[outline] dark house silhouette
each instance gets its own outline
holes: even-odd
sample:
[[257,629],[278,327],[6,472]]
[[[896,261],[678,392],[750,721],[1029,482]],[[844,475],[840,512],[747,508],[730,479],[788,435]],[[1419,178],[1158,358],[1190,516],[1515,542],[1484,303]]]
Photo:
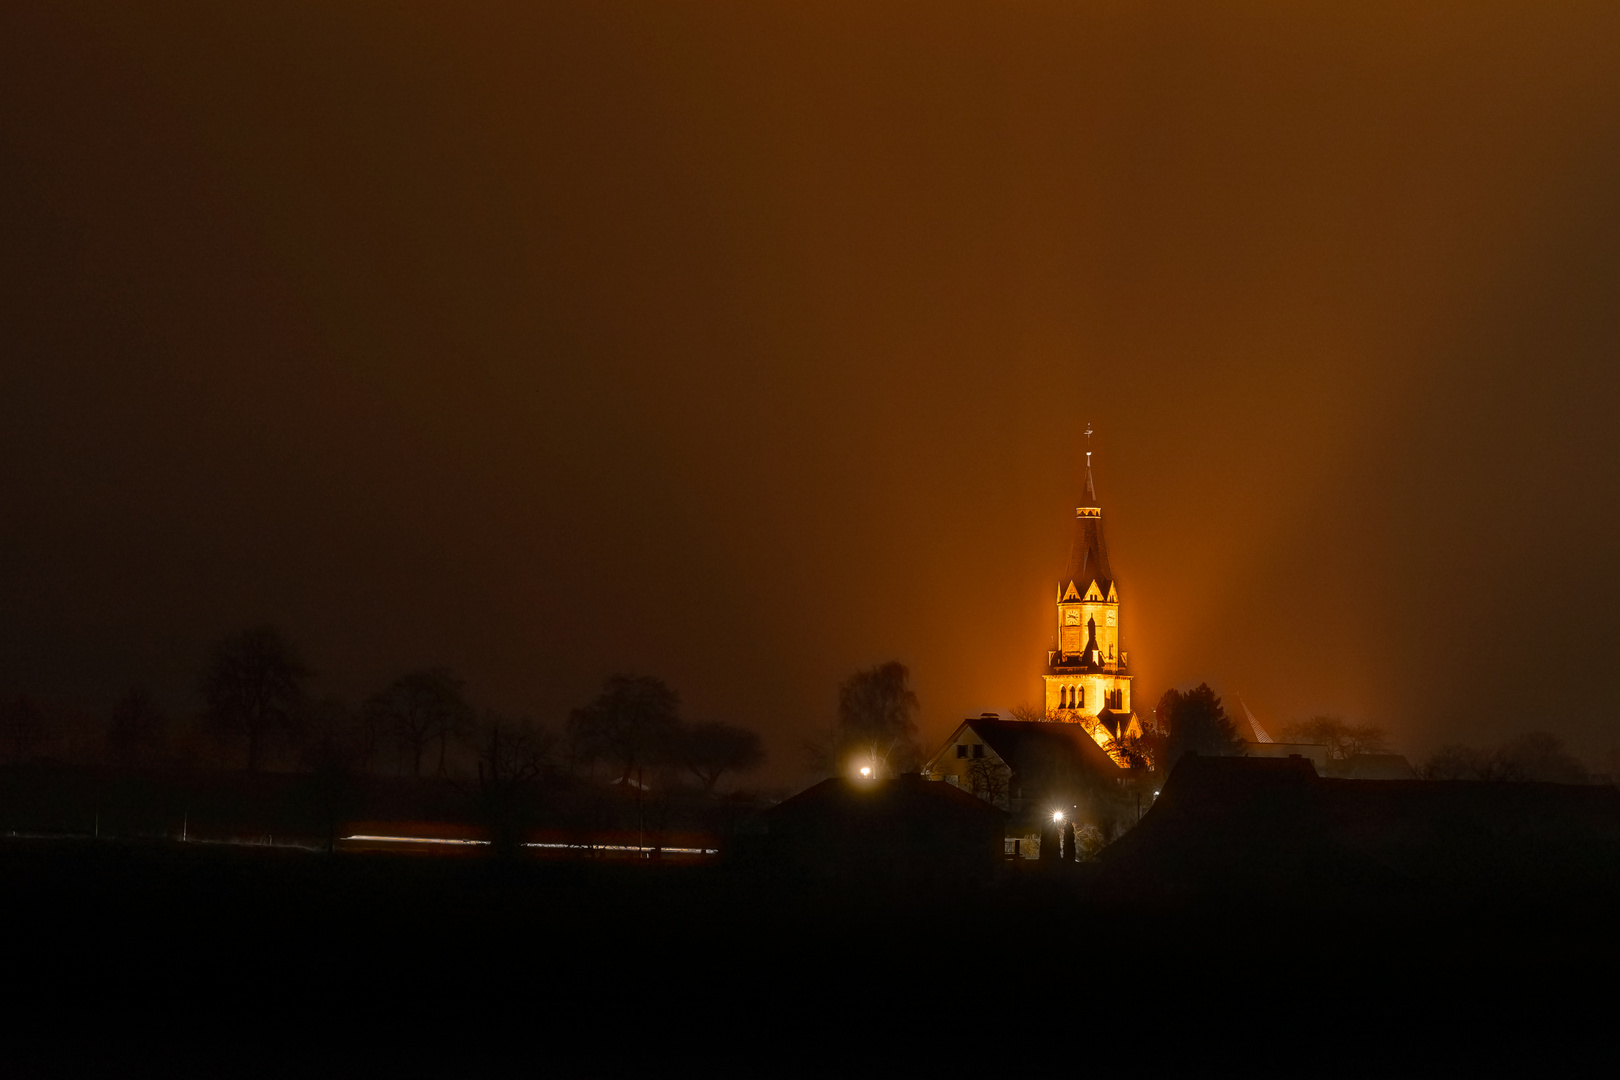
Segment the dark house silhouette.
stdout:
[[1008,720],[989,715],[965,720],[929,762],[926,771],[970,790],[973,761],[986,755],[974,748],[982,743],[993,759],[1009,770],[1006,793],[1014,810],[1028,803],[1061,799],[1100,783],[1116,783],[1124,773],[1080,724]]
[[1018,853],[1031,857],[1039,848],[1037,837],[1052,821],[1052,812],[1061,810],[1068,819],[1098,825],[1126,784],[1141,780],[1136,771],[1120,769],[1083,726],[1073,723],[1006,720],[987,715],[963,721],[925,767],[927,778],[954,786],[1010,811],[1006,835],[1018,841]]
[[1156,803],[1135,829],[1102,853],[1103,875],[1111,888],[1135,895],[1250,898],[1272,901],[1338,899],[1352,902],[1422,898],[1464,904],[1571,896],[1620,898],[1620,793],[1611,786],[1322,778],[1304,758],[1216,758],[1187,754],[1171,772]]
[[905,883],[989,879],[1002,858],[1005,814],[987,803],[952,786],[908,775],[886,780],[828,779],[766,811],[765,853],[778,868],[811,877]]

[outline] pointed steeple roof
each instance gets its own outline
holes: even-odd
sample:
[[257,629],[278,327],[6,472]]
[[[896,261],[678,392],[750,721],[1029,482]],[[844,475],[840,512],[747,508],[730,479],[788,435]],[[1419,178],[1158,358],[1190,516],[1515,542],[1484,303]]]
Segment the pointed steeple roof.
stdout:
[[1065,595],[1071,583],[1082,598],[1092,583],[1096,584],[1101,595],[1106,598],[1114,585],[1103,536],[1099,501],[1096,496],[1090,461],[1092,452],[1088,449],[1084,486],[1081,505],[1077,506],[1075,527],[1066,570],[1059,584],[1060,595]]
[[1238,700],[1255,737],[1254,741],[1258,743],[1270,743],[1275,742],[1239,695]]

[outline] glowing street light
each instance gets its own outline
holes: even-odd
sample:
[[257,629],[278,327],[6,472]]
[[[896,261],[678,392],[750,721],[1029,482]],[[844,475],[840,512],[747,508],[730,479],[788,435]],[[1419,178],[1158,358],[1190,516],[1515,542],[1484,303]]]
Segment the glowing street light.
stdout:
[[860,772],[863,778],[869,778],[871,773],[870,767],[861,767]]
[[1053,811],[1053,822],[1061,822],[1064,816],[1061,810]]

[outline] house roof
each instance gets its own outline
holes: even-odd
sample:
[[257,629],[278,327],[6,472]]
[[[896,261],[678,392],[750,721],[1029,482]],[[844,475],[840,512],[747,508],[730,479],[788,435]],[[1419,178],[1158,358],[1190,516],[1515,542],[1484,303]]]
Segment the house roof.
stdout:
[[857,781],[841,777],[833,777],[812,786],[765,811],[766,818],[795,817],[804,814],[832,813],[836,815],[895,814],[958,812],[999,815],[1003,812],[975,796],[948,784],[928,782],[919,776],[909,774],[890,779]]
[[1397,897],[1446,901],[1448,909],[1460,899],[1512,895],[1560,910],[1549,895],[1613,895],[1616,879],[1612,859],[1595,854],[1620,847],[1620,794],[1613,786],[1449,781],[1337,779],[1320,777],[1304,758],[1214,758],[1189,753],[1178,762],[1140,823],[1101,854],[1102,889],[1116,897],[1178,895],[1263,899],[1266,907],[1297,898]]
[[1014,772],[1030,779],[1047,771],[1062,774],[1089,774],[1116,777],[1122,772],[1081,725],[1047,721],[1022,721],[980,717],[964,721],[929,762],[930,767],[952,746],[959,742],[964,731],[970,730],[995,752]]
[[1416,778],[1416,774],[1406,757],[1398,754],[1360,754],[1350,757],[1347,761],[1330,763],[1330,775],[1344,778],[1363,780],[1407,780]]

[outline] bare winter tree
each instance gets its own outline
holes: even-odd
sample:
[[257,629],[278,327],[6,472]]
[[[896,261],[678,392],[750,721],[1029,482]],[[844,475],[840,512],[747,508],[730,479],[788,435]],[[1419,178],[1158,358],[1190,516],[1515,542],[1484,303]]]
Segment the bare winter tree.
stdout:
[[1441,745],[1417,770],[1421,779],[1443,781],[1494,779],[1489,774],[1492,766],[1489,760],[1490,755],[1474,747],[1460,744]]
[[161,754],[164,744],[164,721],[144,687],[137,686],[126,692],[113,708],[106,733],[106,745],[109,757],[113,763],[125,767],[150,764]]
[[853,761],[866,762],[880,775],[891,776],[915,771],[922,761],[915,719],[919,704],[916,694],[909,688],[909,670],[898,661],[893,661],[853,674],[841,684],[836,720],[825,742],[806,744],[805,749],[813,766],[824,772],[839,772]]
[[1008,809],[1011,772],[1005,765],[986,757],[972,760],[969,765],[969,781],[972,794],[1002,809]]
[[1388,753],[1387,732],[1380,726],[1368,724],[1351,724],[1336,716],[1320,715],[1303,721],[1298,721],[1284,726],[1280,733],[1284,741],[1322,745],[1326,747],[1328,759],[1345,760],[1361,754]]
[[472,719],[472,710],[463,697],[464,681],[445,668],[432,668],[402,675],[367,701],[366,708],[376,722],[391,732],[413,776],[420,776],[423,755],[436,745],[438,753],[438,775],[446,775],[446,751],[450,740],[465,732]]
[[209,722],[221,733],[246,740],[246,767],[250,772],[260,770],[269,738],[275,733],[288,731],[294,727],[305,698],[304,686],[310,673],[284,638],[274,627],[261,626],[227,637],[215,645],[202,672],[200,684]]
[[704,721],[688,725],[681,733],[679,740],[682,761],[690,772],[697,777],[706,792],[712,792],[720,778],[727,772],[746,773],[759,767],[765,759],[763,744],[758,734],[748,729],[720,721]]
[[548,733],[526,722],[507,720],[488,712],[479,724],[477,775],[478,781],[474,801],[479,814],[490,831],[492,852],[498,856],[509,857],[520,852],[524,834],[537,818],[540,779],[549,769],[555,740]]
[[616,770],[619,780],[629,782],[636,771],[672,758],[680,725],[678,695],[659,679],[647,676],[613,675],[605,681],[603,690],[593,702],[572,711],[567,730],[573,758],[586,766],[603,760]]
[[1516,737],[1493,749],[1482,749],[1459,744],[1443,745],[1418,768],[1419,776],[1429,780],[1474,780],[1500,782],[1518,782],[1533,781],[1567,783],[1586,783],[1590,778],[1586,769],[1569,753],[1557,737],[1547,732],[1531,732]]

